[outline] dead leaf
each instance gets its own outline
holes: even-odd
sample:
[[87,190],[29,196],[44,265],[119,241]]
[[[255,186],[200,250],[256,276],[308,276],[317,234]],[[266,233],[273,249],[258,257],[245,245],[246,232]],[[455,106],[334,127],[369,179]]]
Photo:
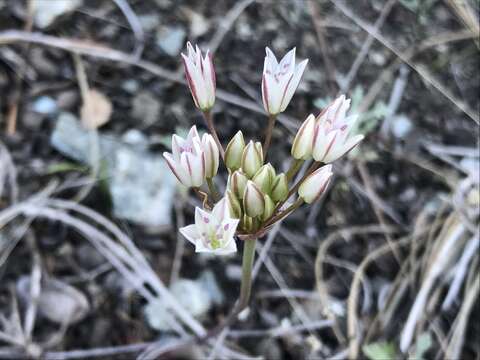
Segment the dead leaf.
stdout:
[[108,122],[110,118],[112,111],[112,107],[111,103],[107,97],[103,94],[97,90],[91,89],[86,94],[81,110],[81,121],[83,126],[88,129],[96,129]]

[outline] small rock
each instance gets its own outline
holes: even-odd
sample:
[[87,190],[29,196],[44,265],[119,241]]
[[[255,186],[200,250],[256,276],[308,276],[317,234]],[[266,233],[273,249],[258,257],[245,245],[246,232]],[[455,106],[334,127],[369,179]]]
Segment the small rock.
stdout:
[[57,17],[65,13],[72,11],[78,7],[82,5],[82,0],[49,0],[47,1],[43,0],[41,1],[34,1],[34,20],[36,25],[41,28],[45,28],[52,24]]
[[139,21],[142,27],[145,32],[150,32],[155,29],[160,25],[160,19],[158,15],[156,14],[145,14],[147,15],[142,15],[138,16]]
[[132,102],[132,109],[131,113],[132,117],[143,122],[147,126],[152,124],[158,120],[161,109],[161,104],[150,92],[144,91],[135,96]]
[[44,114],[46,115],[51,114],[56,112],[58,108],[57,105],[56,101],[52,98],[48,96],[42,96],[38,98],[37,98],[32,105],[32,110],[40,114]]
[[[71,324],[76,323],[85,318],[90,308],[87,298],[83,293],[71,286],[59,280],[46,278],[42,281],[41,290],[38,301],[38,314],[51,321],[58,324]],[[17,283],[17,291],[21,300],[27,303],[30,301],[30,283],[31,281],[29,276],[22,276]]]
[[159,30],[156,37],[157,45],[167,54],[171,56],[178,56],[180,52],[184,45],[184,41],[186,34],[185,30],[182,27],[177,26],[173,27],[169,27]]
[[208,292],[212,302],[216,305],[220,305],[224,303],[225,298],[223,293],[216,280],[214,273],[210,270],[207,270],[202,273],[198,279],[198,281],[207,292]]
[[184,8],[185,12],[190,22],[190,28],[189,26],[190,33],[192,37],[196,38],[203,35],[208,31],[210,27],[210,23],[207,20],[203,15],[192,10],[188,8]]
[[105,259],[103,255],[97,250],[89,244],[86,243],[79,246],[76,250],[75,255],[79,262],[82,266],[89,270],[97,267],[105,263]]
[[[187,311],[194,317],[200,317],[208,311],[212,303],[209,293],[205,290],[199,282],[186,279],[180,279],[172,285],[171,290],[172,294],[185,309]],[[171,312],[160,298],[147,304],[144,309],[144,313],[148,323],[152,328],[161,331],[166,331],[171,330],[170,324],[176,322]]]
[[[160,231],[171,226],[171,209],[176,188],[176,179],[167,166],[162,156],[152,154],[147,151],[148,143],[138,143],[143,136],[137,132],[133,136],[136,140],[128,144],[116,137],[103,134],[99,134],[100,156],[105,165],[105,170],[113,204],[113,212],[116,217],[129,220],[148,227],[149,232]],[[83,128],[73,114],[67,113],[61,113],[56,120],[56,124],[51,137],[52,146],[63,154],[83,163],[90,164],[90,139],[88,131]]]
[[121,84],[121,88],[127,92],[132,93],[132,94],[137,92],[140,86],[137,80],[133,79],[128,79]]
[[399,139],[403,139],[407,137],[408,134],[412,131],[413,127],[412,122],[407,116],[403,115],[398,115],[393,118],[391,122],[392,126],[392,132],[395,137]]

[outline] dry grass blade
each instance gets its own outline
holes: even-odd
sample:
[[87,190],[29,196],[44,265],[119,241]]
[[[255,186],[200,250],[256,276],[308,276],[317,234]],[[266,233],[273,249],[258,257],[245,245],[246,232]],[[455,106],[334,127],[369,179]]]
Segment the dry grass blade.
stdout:
[[[374,38],[391,51],[402,61],[408,65],[421,76],[424,81],[431,85],[476,123],[480,125],[480,115],[472,109],[463,101],[459,99],[424,67],[411,61],[410,57],[405,52],[394,47],[383,35],[379,34],[375,28],[371,25],[362,20],[351,11],[344,2],[330,0],[341,12],[352,20],[365,31],[372,35]],[[470,32],[470,37],[475,37]]]

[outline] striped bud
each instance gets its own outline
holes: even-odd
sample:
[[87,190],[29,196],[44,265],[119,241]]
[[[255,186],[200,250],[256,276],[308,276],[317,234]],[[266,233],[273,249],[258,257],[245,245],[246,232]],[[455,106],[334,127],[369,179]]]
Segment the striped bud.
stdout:
[[263,222],[264,221],[268,219],[272,216],[275,209],[275,204],[269,195],[264,195],[265,207],[262,217]]
[[231,217],[236,219],[240,219],[242,215],[242,210],[241,205],[238,199],[233,193],[232,191],[228,190],[227,189],[226,196],[230,214]]
[[271,194],[273,200],[277,202],[285,200],[288,194],[288,181],[286,176],[284,173],[280,173],[275,179],[272,187]]
[[255,217],[259,216],[263,214],[265,208],[265,204],[264,195],[258,187],[254,182],[249,180],[245,189],[243,200],[243,207],[246,214],[250,217]]
[[298,191],[299,196],[307,203],[310,204],[317,200],[325,191],[332,175],[332,165],[327,165],[320,168],[307,177],[302,183],[299,188]]
[[250,141],[245,148],[242,157],[241,165],[243,172],[248,176],[246,177],[252,178],[258,170],[259,170],[263,163],[263,153],[262,148],[260,143],[258,142],[254,144],[253,141]]
[[275,170],[269,162],[268,164],[264,165],[257,171],[252,180],[254,182],[258,185],[262,192],[266,194],[269,194],[273,185],[276,175]]
[[242,157],[245,147],[245,143],[243,135],[241,131],[238,131],[236,134],[228,144],[225,151],[225,164],[228,169],[234,171],[241,167]]
[[248,179],[244,173],[240,170],[236,170],[230,177],[230,189],[237,198],[242,199],[244,194],[245,188],[247,184]]
[[309,159],[312,155],[313,142],[315,127],[316,120],[314,115],[310,114],[301,126],[296,135],[292,146],[291,151],[292,156],[296,159],[301,159],[305,160]]

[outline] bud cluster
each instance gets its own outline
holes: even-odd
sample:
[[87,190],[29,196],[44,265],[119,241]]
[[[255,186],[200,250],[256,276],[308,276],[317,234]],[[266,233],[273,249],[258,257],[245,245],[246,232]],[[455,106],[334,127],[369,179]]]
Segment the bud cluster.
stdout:
[[[224,151],[215,129],[211,110],[215,102],[216,82],[212,58],[209,52],[203,57],[199,48],[187,43],[187,55],[182,54],[187,81],[196,107],[203,113],[209,132],[200,137],[194,125],[185,139],[175,134],[172,138],[172,153],[163,153],[167,163],[181,184],[194,189],[202,197],[204,209],[197,207],[195,213],[195,223],[180,229],[181,233],[195,245],[196,251],[226,254],[236,251],[234,235],[256,238],[267,232],[271,225],[287,216],[303,203],[311,204],[324,193],[333,174],[331,163],[347,153],[363,139],[363,135],[352,135],[352,129],[358,116],[346,116],[351,102],[341,95],[317,116],[309,115],[297,132],[291,148],[293,159],[291,169],[286,173],[278,172],[266,158],[276,116],[287,108],[300,82],[308,61],[295,62],[295,48],[291,50],[278,62],[271,49],[266,48],[261,88],[263,104],[269,120],[264,144],[253,140],[246,143],[242,131],[238,131],[229,142]],[[226,191],[219,200],[213,179],[219,170],[220,156],[228,172]],[[314,160],[312,165],[298,182],[290,184],[291,180],[304,160]],[[296,193],[298,197],[294,203],[286,203]],[[207,191],[201,189],[205,182],[209,185]]]
[[255,142],[251,141],[246,144],[242,132],[238,131],[237,133],[227,145],[225,153],[225,163],[229,173],[227,195],[231,205],[231,215],[241,220],[240,225],[242,231],[248,232],[258,228],[260,224],[270,218],[273,214],[278,204],[286,199],[288,192],[288,185],[286,177],[283,173],[277,175],[275,169],[270,163],[264,164],[264,156],[262,146],[259,142]]

